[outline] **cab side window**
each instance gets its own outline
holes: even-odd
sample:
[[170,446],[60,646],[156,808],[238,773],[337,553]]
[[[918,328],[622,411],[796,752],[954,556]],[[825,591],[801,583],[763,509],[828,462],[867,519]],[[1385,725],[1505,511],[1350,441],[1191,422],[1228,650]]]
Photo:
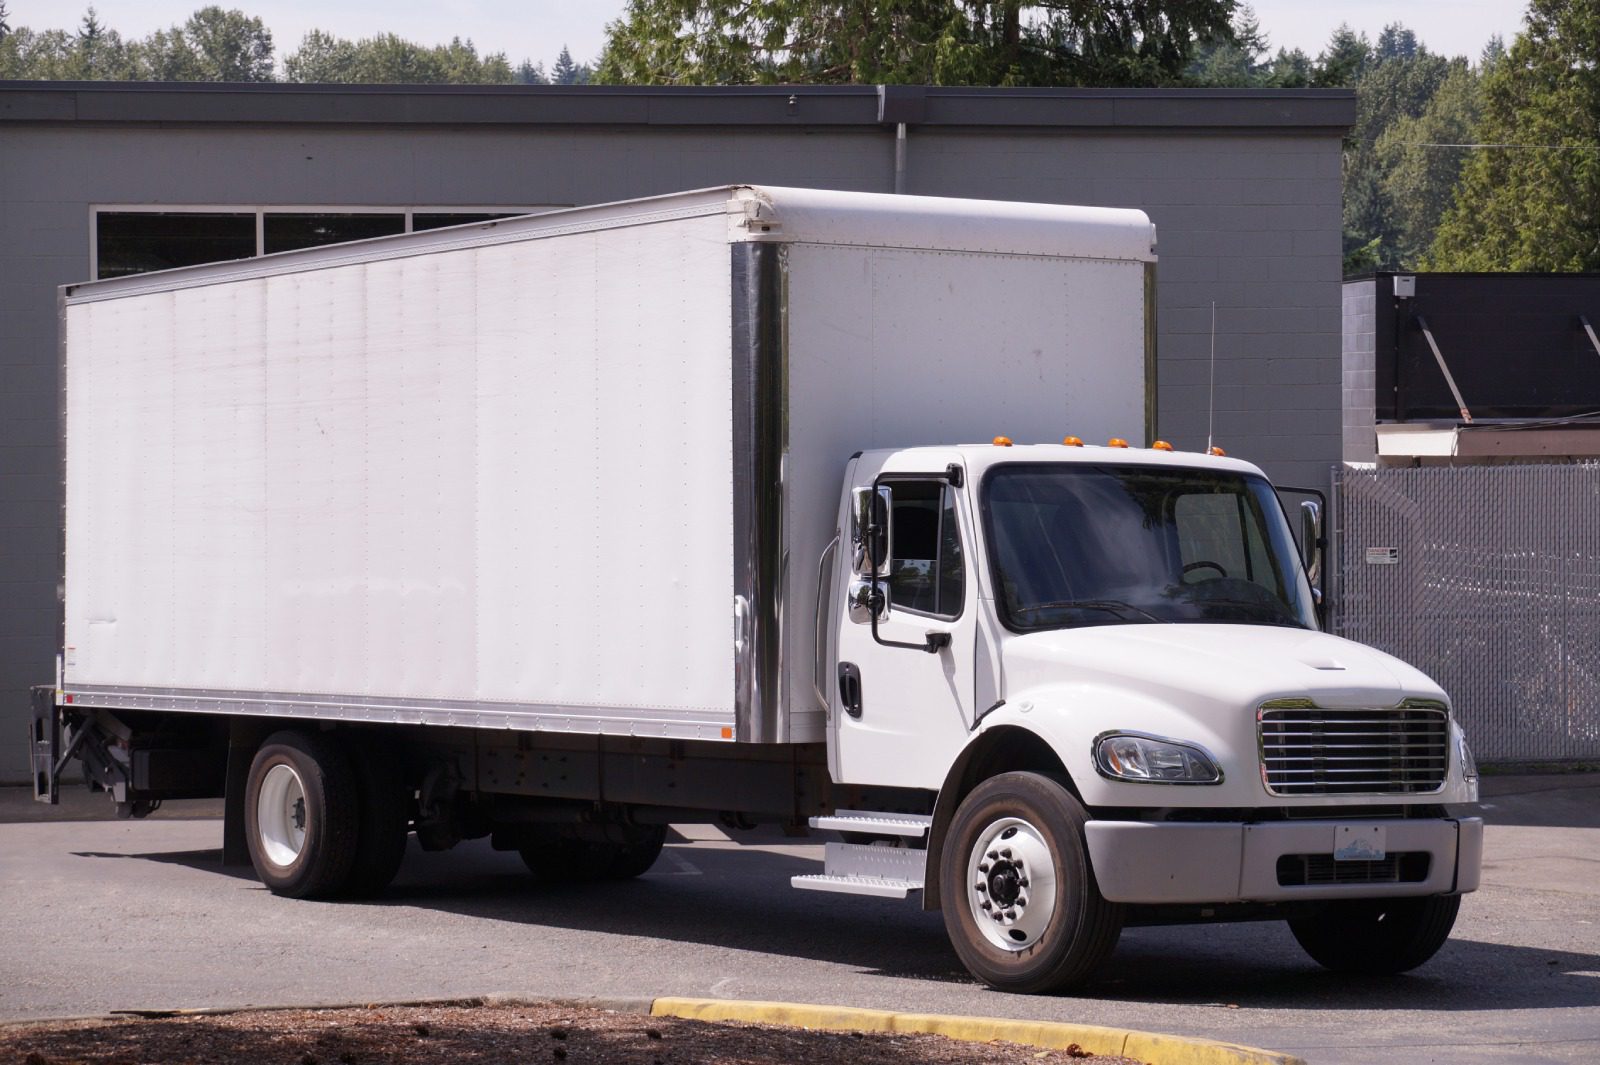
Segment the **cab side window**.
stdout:
[[954,490],[944,481],[894,481],[893,486],[893,556],[891,560],[890,601],[893,608],[951,619],[962,614],[964,598],[964,558],[954,502]]

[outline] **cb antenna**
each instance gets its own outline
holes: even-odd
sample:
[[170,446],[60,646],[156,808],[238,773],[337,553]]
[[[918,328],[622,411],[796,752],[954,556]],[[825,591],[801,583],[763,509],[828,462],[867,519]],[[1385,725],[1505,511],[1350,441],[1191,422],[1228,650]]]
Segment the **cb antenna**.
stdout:
[[1214,424],[1215,351],[1216,325],[1216,303],[1213,299],[1211,306],[1210,352],[1209,371],[1207,454],[1213,449]]

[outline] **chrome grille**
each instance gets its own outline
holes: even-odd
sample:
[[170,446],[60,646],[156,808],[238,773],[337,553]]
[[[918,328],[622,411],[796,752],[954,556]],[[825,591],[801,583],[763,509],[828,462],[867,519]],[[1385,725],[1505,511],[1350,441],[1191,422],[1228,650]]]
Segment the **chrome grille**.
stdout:
[[1448,716],[1445,710],[1429,707],[1404,707],[1387,709],[1263,708],[1257,713],[1263,781],[1269,793],[1282,796],[1346,794],[1411,794],[1432,792],[1443,788],[1448,762]]

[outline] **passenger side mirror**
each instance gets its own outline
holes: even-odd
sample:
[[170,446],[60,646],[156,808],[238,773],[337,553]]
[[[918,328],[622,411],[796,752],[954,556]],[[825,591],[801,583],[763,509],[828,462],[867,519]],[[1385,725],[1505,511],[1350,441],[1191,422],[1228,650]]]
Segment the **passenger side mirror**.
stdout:
[[1301,533],[1300,546],[1302,561],[1307,573],[1308,580],[1314,588],[1320,588],[1320,573],[1322,561],[1322,516],[1320,502],[1307,500],[1300,504]]
[[880,486],[875,489],[867,487],[853,489],[851,524],[852,564],[854,573],[859,576],[889,577],[892,548],[892,492],[889,486]]

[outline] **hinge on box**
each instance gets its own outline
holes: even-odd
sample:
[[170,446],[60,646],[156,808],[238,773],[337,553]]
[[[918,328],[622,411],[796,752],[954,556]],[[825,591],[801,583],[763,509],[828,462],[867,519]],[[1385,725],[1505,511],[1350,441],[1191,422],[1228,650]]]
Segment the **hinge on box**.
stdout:
[[743,202],[744,225],[749,231],[759,233],[773,233],[780,232],[782,227],[775,217],[775,213],[771,204],[759,199],[748,199]]

